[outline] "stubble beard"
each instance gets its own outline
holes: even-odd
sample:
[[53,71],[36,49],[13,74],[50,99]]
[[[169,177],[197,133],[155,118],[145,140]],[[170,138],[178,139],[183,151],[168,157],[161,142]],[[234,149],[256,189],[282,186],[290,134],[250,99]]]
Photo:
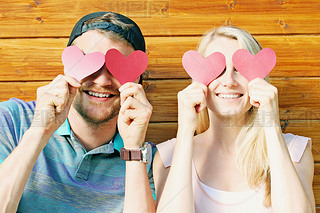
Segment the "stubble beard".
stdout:
[[[90,109],[86,107],[85,106],[83,99],[83,97],[79,95],[79,97],[77,94],[73,102],[73,106],[74,108],[78,113],[86,122],[92,126],[96,126],[107,123],[109,121],[119,114],[120,106],[120,104],[116,100],[113,104],[109,112],[103,113],[104,115],[99,116],[95,116],[90,113],[91,109]],[[103,105],[103,103],[99,104],[96,105]]]

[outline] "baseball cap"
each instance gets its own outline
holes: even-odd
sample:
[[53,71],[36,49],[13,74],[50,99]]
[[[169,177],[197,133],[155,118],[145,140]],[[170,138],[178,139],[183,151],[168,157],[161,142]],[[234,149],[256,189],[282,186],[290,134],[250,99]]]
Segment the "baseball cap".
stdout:
[[[144,52],[145,52],[145,41],[140,29],[136,23],[127,17],[123,15],[117,13],[111,12],[96,12],[86,15],[79,20],[74,27],[71,33],[67,46],[70,46],[72,43],[77,37],[90,30],[97,29],[105,29],[113,31],[121,35],[132,45],[135,50],[140,50]],[[132,25],[128,30],[124,30],[119,26],[115,24],[108,22],[101,22],[84,25],[84,22],[88,21],[88,20],[102,16],[106,14],[110,13],[114,15],[116,19],[126,24],[128,24]]]

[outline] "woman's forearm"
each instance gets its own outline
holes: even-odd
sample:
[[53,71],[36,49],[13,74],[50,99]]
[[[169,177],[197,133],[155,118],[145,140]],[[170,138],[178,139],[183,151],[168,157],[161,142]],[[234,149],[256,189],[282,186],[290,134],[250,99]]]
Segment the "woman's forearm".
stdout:
[[181,212],[185,213],[190,212],[194,212],[193,188],[192,185],[192,166],[193,144],[193,132],[188,130],[183,130],[178,128],[177,140],[174,151],[171,167],[159,203],[157,210],[157,212]]
[[292,162],[288,151],[287,146],[282,135],[280,127],[275,126],[273,127],[265,127],[265,131],[267,146],[268,154],[270,163],[271,179],[271,199],[273,211],[281,213],[288,212],[292,213],[297,212],[301,213],[304,212],[313,212],[314,208],[302,183]]

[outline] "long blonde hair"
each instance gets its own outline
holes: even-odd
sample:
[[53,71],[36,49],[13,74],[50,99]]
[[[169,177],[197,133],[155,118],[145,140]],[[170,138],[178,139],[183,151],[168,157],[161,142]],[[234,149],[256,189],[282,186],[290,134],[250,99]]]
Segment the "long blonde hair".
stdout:
[[[271,206],[271,192],[270,171],[270,167],[267,152],[264,128],[259,123],[259,119],[257,111],[253,107],[248,111],[249,115],[245,125],[242,128],[239,134],[236,142],[237,152],[237,164],[239,168],[247,178],[248,184],[251,188],[257,188],[264,184],[265,187],[265,195],[264,204],[266,207]],[[245,49],[255,55],[262,49],[261,45],[255,40],[253,36],[244,30],[234,27],[220,27],[220,28],[207,32],[203,37],[197,48],[199,53],[203,56],[209,43],[213,40],[215,36],[222,36],[234,39],[238,41],[241,48]],[[195,134],[199,134],[205,131],[209,128],[209,122],[208,109],[204,109],[198,116],[198,128]],[[269,82],[269,77],[264,78]]]

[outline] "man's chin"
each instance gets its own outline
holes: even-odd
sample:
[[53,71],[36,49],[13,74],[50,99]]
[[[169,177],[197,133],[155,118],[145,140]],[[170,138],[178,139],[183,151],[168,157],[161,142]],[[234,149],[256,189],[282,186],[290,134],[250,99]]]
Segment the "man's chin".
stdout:
[[81,117],[88,123],[92,125],[99,125],[107,123],[117,118],[118,112],[114,112],[110,114],[107,115],[109,116],[102,116],[104,117],[93,115],[91,115],[87,113],[80,113],[78,112]]
[[110,107],[109,103],[108,104],[109,106],[104,105],[107,103],[88,103],[81,95],[80,97],[76,97],[73,103],[73,107],[76,111],[88,124],[93,125],[98,125],[106,123],[114,119],[118,114],[120,109],[120,105],[119,100],[115,100]]
[[98,110],[93,108],[93,109],[84,108],[84,107],[85,106],[81,105],[74,104],[73,106],[75,110],[82,118],[85,122],[91,125],[98,125],[103,124],[109,122],[117,117],[118,114],[120,109],[120,105],[119,107],[113,107],[111,111]]

